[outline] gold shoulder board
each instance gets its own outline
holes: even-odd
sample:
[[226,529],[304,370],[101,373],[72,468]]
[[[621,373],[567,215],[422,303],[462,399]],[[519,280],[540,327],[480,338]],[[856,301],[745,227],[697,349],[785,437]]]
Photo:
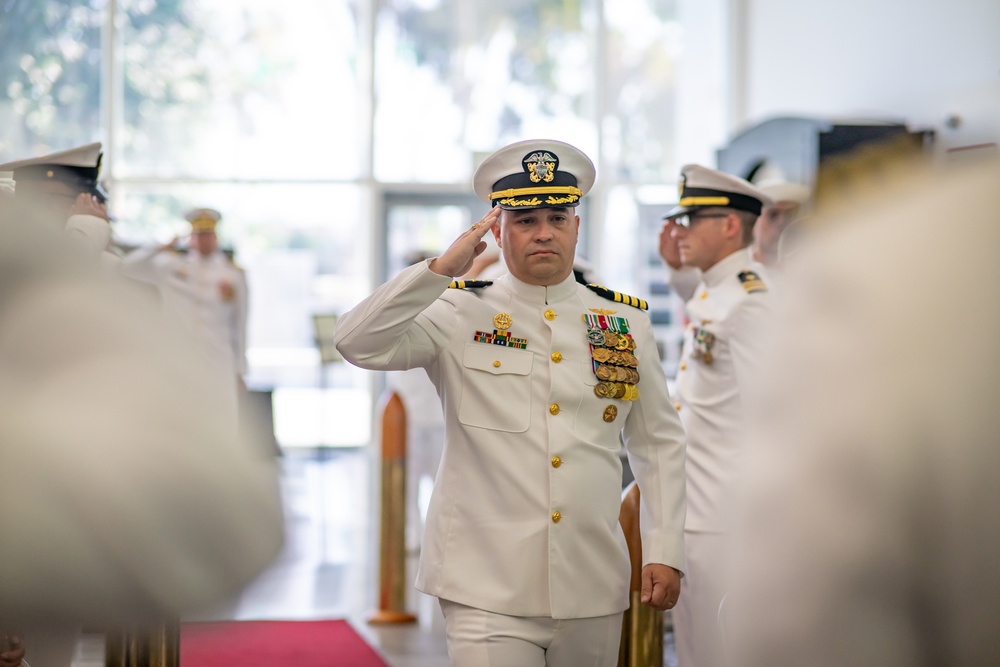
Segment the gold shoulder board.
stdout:
[[740,281],[745,290],[749,293],[760,292],[767,292],[768,290],[766,286],[758,274],[752,271],[741,271],[738,275]]
[[614,291],[602,286],[594,284],[588,284],[586,287],[605,299],[631,306],[643,310],[648,310],[648,303],[644,300],[628,295]]

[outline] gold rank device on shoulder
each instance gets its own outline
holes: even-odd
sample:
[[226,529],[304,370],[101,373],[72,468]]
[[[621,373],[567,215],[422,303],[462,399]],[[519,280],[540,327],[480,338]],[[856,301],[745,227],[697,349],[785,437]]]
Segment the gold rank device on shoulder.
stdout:
[[644,310],[648,310],[648,304],[645,300],[625,294],[614,291],[602,286],[594,284],[588,284],[586,287],[605,299],[620,303]]

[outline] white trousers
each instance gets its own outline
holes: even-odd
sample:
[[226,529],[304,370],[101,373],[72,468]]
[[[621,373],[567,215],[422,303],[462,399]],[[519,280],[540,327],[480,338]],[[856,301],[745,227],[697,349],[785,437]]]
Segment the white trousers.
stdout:
[[679,600],[673,611],[675,638],[679,667],[723,667],[725,663],[722,630],[719,623],[719,607],[726,592],[727,556],[728,537],[722,534],[691,532],[685,531],[686,569]]
[[562,620],[545,617],[515,617],[489,612],[446,600],[439,600],[444,616],[449,657],[453,667],[614,667],[617,663],[623,613],[600,617]]

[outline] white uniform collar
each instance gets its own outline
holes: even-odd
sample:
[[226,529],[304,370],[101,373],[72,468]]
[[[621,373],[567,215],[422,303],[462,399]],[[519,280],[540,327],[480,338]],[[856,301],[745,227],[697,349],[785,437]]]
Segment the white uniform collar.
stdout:
[[188,260],[195,263],[214,264],[218,264],[225,259],[222,252],[218,250],[215,251],[206,257],[203,257],[198,251],[191,249],[187,254]]
[[566,279],[557,284],[548,286],[531,285],[523,282],[508,273],[499,279],[510,292],[520,299],[530,304],[545,305],[566,299],[576,293],[576,282],[574,274],[570,272]]
[[712,287],[720,284],[728,277],[735,276],[741,268],[745,268],[754,263],[750,254],[751,250],[748,246],[732,253],[718,262],[707,270],[703,272],[703,281],[707,286]]

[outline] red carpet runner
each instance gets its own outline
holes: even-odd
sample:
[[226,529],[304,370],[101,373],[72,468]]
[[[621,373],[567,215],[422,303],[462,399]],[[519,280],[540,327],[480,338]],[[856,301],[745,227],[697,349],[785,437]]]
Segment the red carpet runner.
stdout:
[[345,621],[245,621],[241,622],[200,623],[184,624],[181,631],[180,661],[181,667],[389,667]]

